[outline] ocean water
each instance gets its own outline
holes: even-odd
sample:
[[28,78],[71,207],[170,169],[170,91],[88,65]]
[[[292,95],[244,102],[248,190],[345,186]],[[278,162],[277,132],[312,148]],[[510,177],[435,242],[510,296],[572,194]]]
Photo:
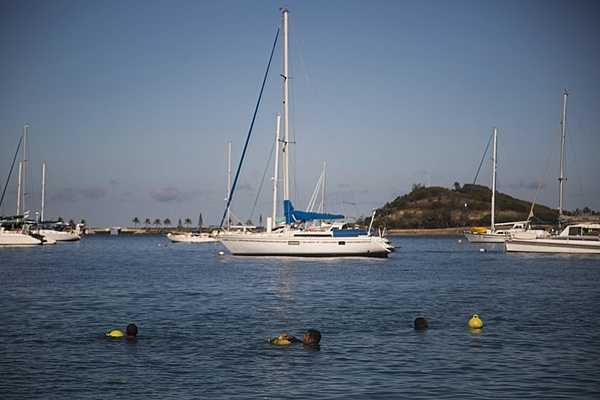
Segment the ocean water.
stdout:
[[[30,248],[0,248],[0,399],[106,398],[187,399],[273,399],[502,398],[600,398],[600,257],[506,254],[497,246],[480,253],[479,248],[452,238],[393,238],[399,249],[387,260],[355,259],[325,260],[249,258],[217,255],[222,245],[169,244],[163,237],[88,237],[78,243]],[[268,345],[267,338],[285,330],[299,337],[308,328],[319,329],[323,335],[319,352],[298,345],[282,348]],[[123,328],[131,321],[139,326],[138,341],[106,339],[102,333],[112,328]],[[468,330],[466,323],[470,314],[478,312],[486,325],[479,333]],[[430,329],[423,333],[413,331],[413,319],[419,316],[428,318]]]

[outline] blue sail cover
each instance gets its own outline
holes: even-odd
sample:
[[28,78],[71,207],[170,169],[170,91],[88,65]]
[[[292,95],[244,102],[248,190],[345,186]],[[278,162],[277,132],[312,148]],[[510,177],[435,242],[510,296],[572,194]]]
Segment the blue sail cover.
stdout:
[[284,211],[286,224],[290,224],[294,222],[302,221],[319,220],[329,220],[342,219],[346,217],[344,215],[323,213],[310,212],[295,210],[290,200],[284,200]]

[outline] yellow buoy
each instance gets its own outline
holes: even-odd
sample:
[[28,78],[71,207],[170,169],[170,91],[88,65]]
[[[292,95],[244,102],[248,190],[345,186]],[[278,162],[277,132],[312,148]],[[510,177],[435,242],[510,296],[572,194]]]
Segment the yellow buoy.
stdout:
[[123,331],[122,331],[118,329],[114,329],[110,331],[105,333],[105,336],[112,337],[123,337],[124,335]]
[[478,314],[473,314],[469,320],[468,323],[469,328],[474,329],[479,329],[483,328],[483,322],[480,318]]
[[288,345],[292,343],[292,341],[290,341],[288,337],[282,336],[281,335],[271,340],[270,339],[270,343],[274,345],[283,346]]

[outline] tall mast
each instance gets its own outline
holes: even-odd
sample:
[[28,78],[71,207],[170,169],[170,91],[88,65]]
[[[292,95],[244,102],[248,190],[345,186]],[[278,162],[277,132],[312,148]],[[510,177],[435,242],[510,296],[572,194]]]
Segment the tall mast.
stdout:
[[280,131],[280,124],[281,116],[278,112],[276,115],[276,124],[275,147],[275,158],[274,162],[273,183],[273,197],[272,220],[272,224],[276,224],[277,204],[277,195],[278,175],[278,171],[279,153]]
[[21,189],[22,183],[22,175],[23,163],[21,160],[19,163],[18,175],[17,190],[17,195],[16,214],[17,216],[21,214],[21,201],[22,195],[21,196],[22,187]]
[[283,71],[282,75],[283,81],[283,110],[284,132],[284,144],[283,151],[285,155],[284,160],[284,200],[290,200],[289,185],[289,121],[288,98],[288,15],[288,11],[285,7],[282,11],[283,39]]
[[560,175],[558,179],[559,181],[559,226],[560,224],[560,220],[563,214],[564,200],[564,182],[567,179],[564,175],[564,166],[565,162],[564,158],[564,153],[566,134],[566,127],[567,119],[566,121],[567,103],[568,93],[566,88],[563,93],[563,103],[561,121],[561,134],[560,157]]
[[26,211],[26,197],[27,185],[26,186],[27,173],[27,130],[30,126],[26,123],[23,128],[23,137],[22,160],[22,191],[21,189],[22,198],[21,207],[24,214]]
[[325,200],[326,180],[326,161],[323,162],[322,180],[321,185],[322,185],[321,192],[321,197],[320,212],[324,212],[325,208]]
[[42,223],[45,219],[45,196],[46,176],[46,164],[44,161],[42,164],[42,183],[41,204],[41,213],[40,217]]
[[495,231],[495,205],[496,183],[496,177],[497,155],[497,128],[493,128],[493,141],[492,164],[492,189],[491,212],[491,232]]
[[[227,190],[226,199],[227,205],[229,202],[229,195],[231,191],[231,141],[228,141],[227,160]],[[230,208],[228,205],[227,210],[227,227],[229,230],[230,226]]]

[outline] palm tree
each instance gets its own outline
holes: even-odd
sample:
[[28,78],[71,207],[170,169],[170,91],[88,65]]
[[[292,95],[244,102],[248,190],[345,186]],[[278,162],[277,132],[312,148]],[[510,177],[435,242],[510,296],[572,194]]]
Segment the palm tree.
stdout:
[[144,222],[144,223],[146,227],[150,225],[151,223],[151,222],[150,218],[146,218]]
[[81,219],[80,222],[81,225],[85,225],[86,224],[86,220],[85,219]]
[[165,226],[170,226],[171,224],[171,220],[169,218],[165,218],[163,222]]
[[137,218],[139,217],[134,217],[132,221],[135,227],[137,228],[137,226],[140,222],[141,221]]
[[73,219],[70,219],[68,225],[72,227],[76,226],[75,225],[75,223]]
[[154,221],[154,224],[157,229],[158,229],[158,228],[161,224],[161,220],[158,218],[157,217]]
[[185,226],[189,228],[189,227],[192,223],[192,222],[191,218],[187,217],[184,222]]

